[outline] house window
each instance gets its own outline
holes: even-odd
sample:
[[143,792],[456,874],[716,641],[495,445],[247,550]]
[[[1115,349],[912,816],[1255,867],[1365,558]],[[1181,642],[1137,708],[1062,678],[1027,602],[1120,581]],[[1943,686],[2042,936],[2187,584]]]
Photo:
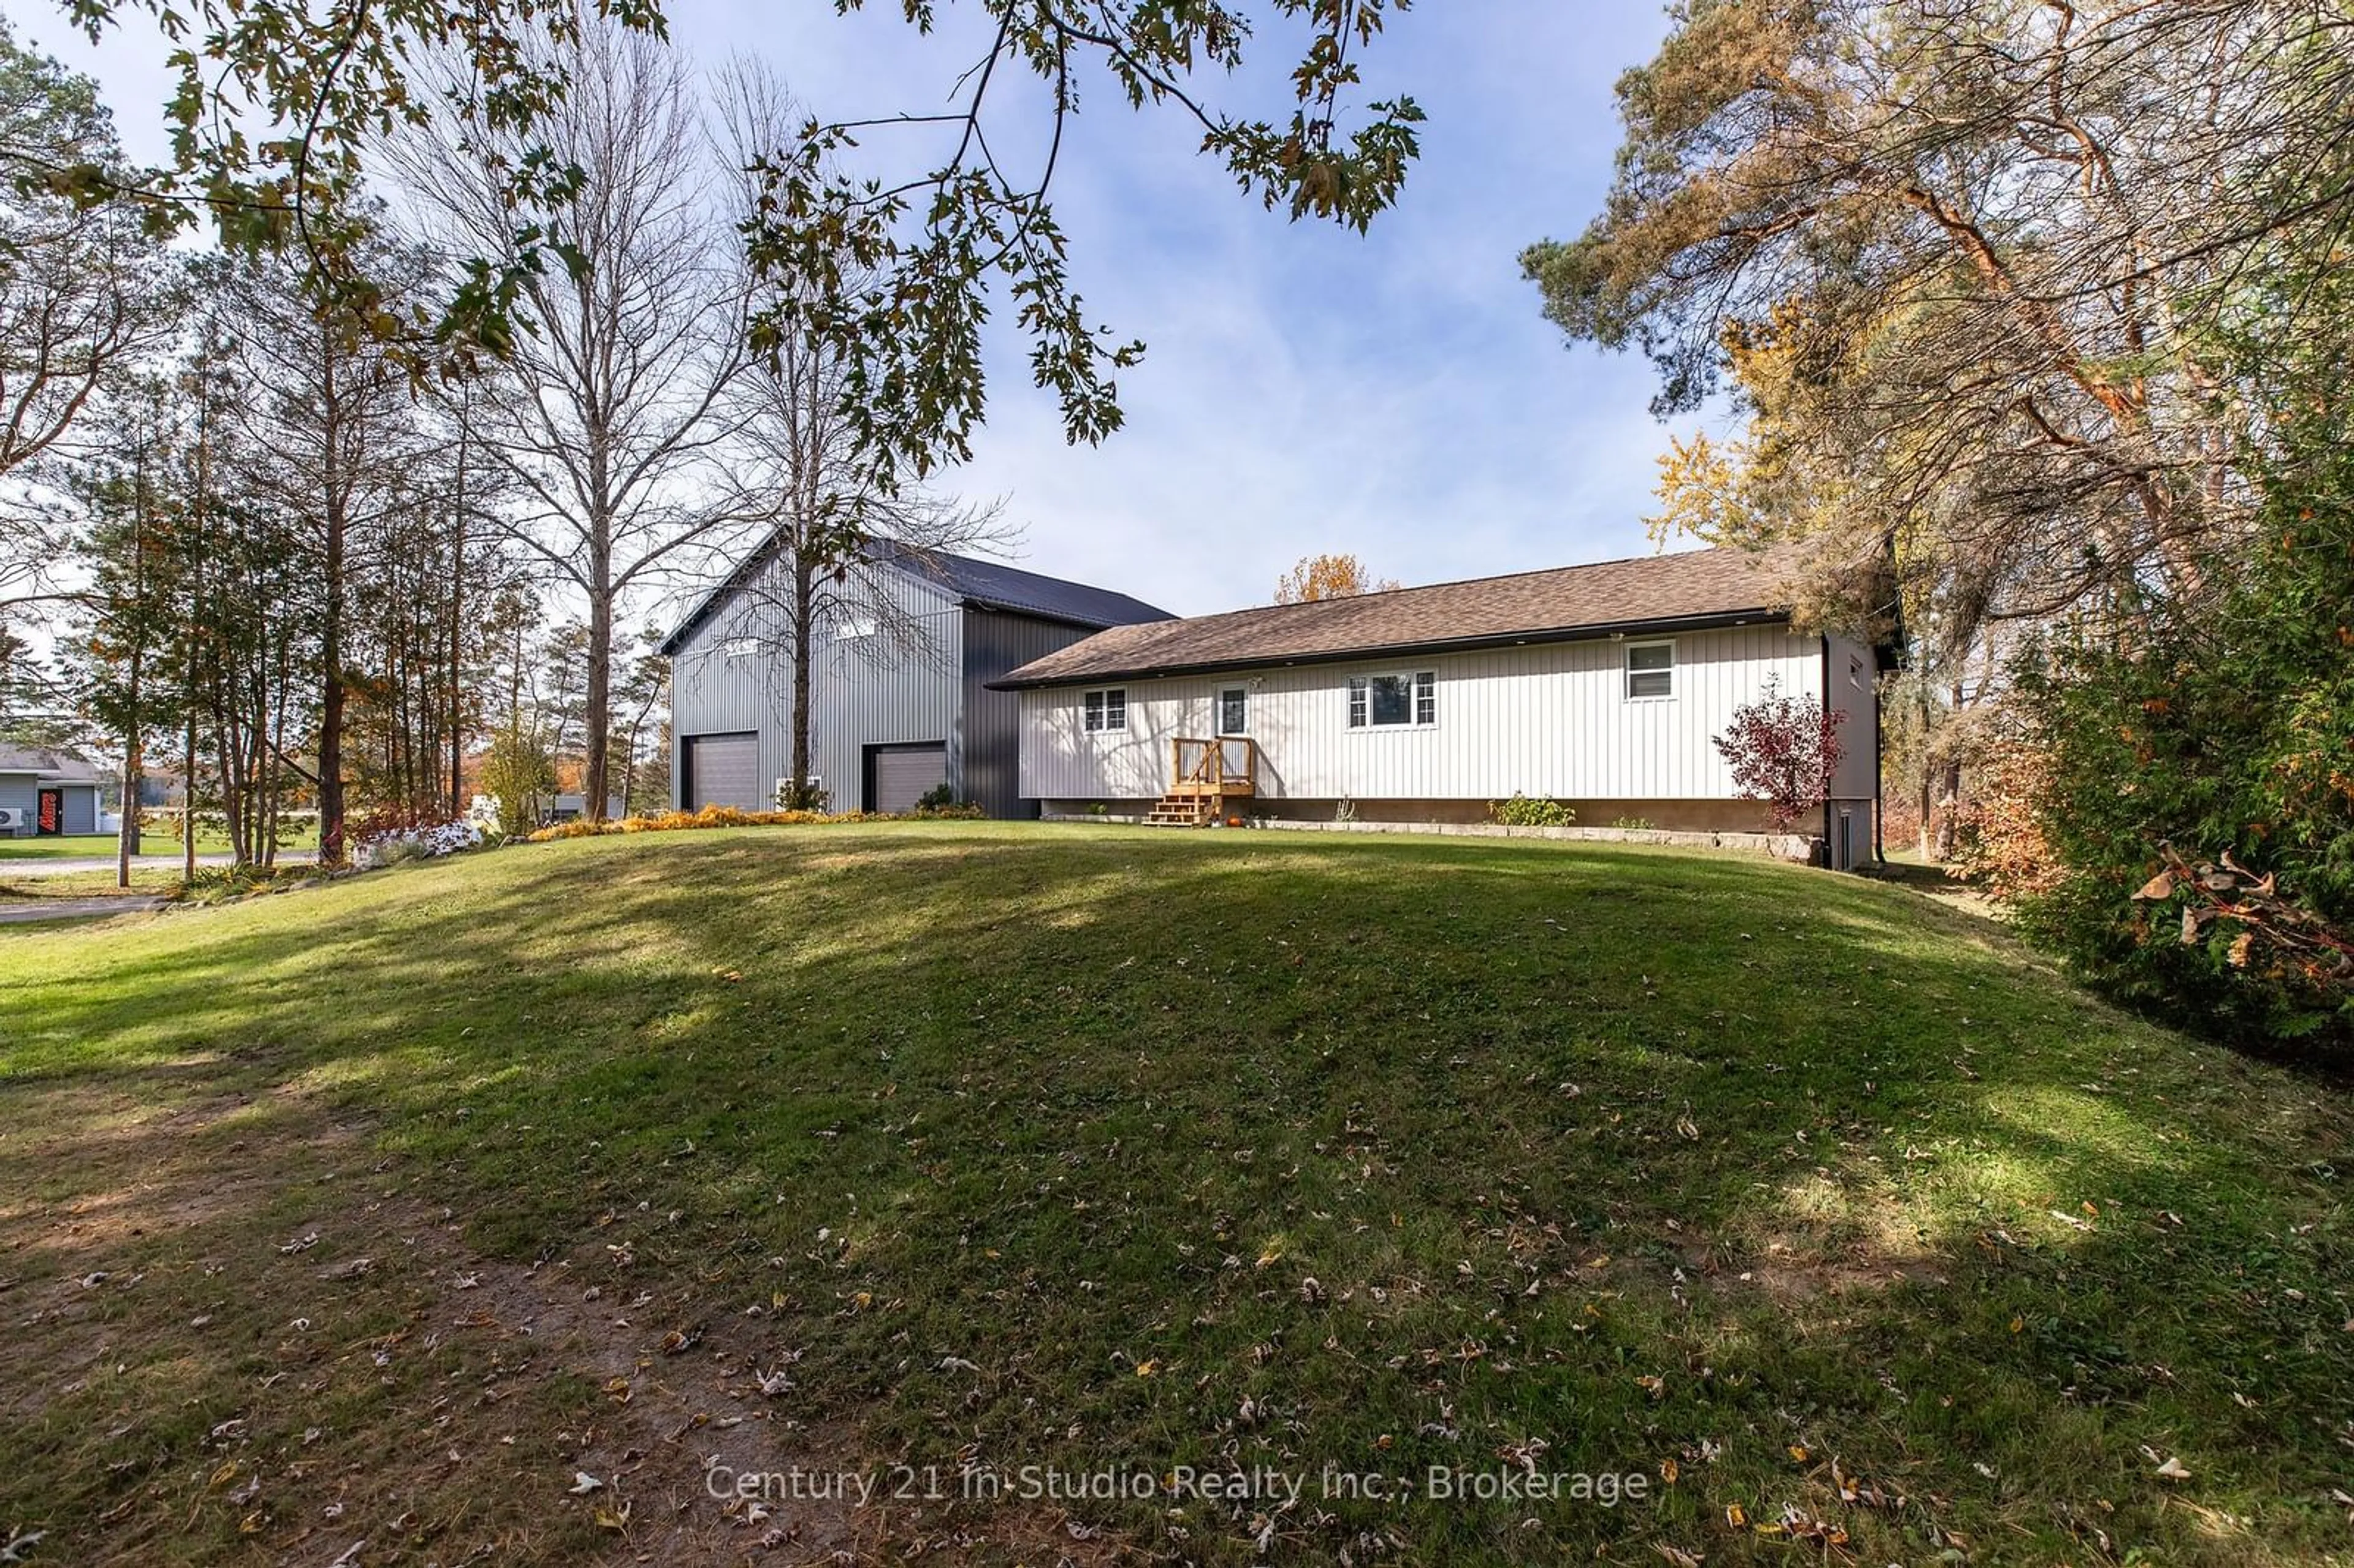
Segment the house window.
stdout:
[[726,657],[733,659],[751,656],[758,652],[759,645],[758,638],[748,637],[739,637],[726,641],[721,647]]
[[1849,671],[1851,686],[1860,691],[1865,686],[1862,660],[1851,655],[1849,661]]
[[1666,698],[1673,695],[1674,646],[1672,642],[1628,643],[1625,652],[1627,676],[1626,694],[1628,698]]
[[1225,736],[1238,736],[1248,734],[1248,693],[1246,687],[1231,687],[1221,690],[1218,699],[1219,711],[1218,734]]
[[833,635],[837,641],[855,641],[875,636],[877,630],[876,622],[872,618],[853,618],[843,620],[836,626]]
[[1436,724],[1436,672],[1352,677],[1348,686],[1348,724],[1351,728],[1427,726]]
[[1087,732],[1123,731],[1127,728],[1127,696],[1124,687],[1086,692],[1084,699],[1084,727]]

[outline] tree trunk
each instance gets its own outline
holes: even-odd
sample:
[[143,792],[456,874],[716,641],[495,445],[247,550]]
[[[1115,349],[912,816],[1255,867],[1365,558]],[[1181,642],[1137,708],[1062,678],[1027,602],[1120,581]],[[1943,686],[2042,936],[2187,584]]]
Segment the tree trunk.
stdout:
[[143,454],[138,493],[134,500],[134,525],[133,560],[133,590],[136,622],[132,630],[125,683],[124,747],[117,856],[117,886],[127,890],[131,885],[132,859],[140,852],[140,832],[138,796],[143,769],[142,737],[143,720],[141,709],[144,649],[148,633],[146,506]]
[[[132,860],[140,851],[140,823],[139,797],[143,773],[143,758],[138,721],[134,715],[126,730],[124,740],[124,758],[122,775],[122,801],[117,859],[117,887],[128,889],[131,885]],[[130,702],[135,716],[137,704],[138,674],[134,659]]]
[[606,819],[610,726],[610,653],[613,604],[610,578],[610,560],[600,549],[595,560],[589,612],[585,726],[584,815],[594,822]]
[[183,803],[183,882],[193,881],[196,867],[195,810],[195,783],[197,762],[197,720],[196,707],[191,704],[186,720],[182,774]]
[[804,550],[794,551],[794,609],[792,632],[792,679],[790,802],[779,802],[813,810],[818,803],[809,797],[807,781],[811,775],[811,675],[812,664],[812,607],[814,588],[813,573]]
[[340,866],[345,856],[342,745],[345,707],[343,636],[345,505],[340,460],[344,430],[338,416],[334,344],[323,325],[322,386],[323,507],[323,598],[321,654],[322,701],[318,753],[319,855],[322,865]]
[[1934,719],[1934,708],[1925,681],[1914,681],[1917,715],[1917,833],[1919,852],[1925,862],[1935,863],[1939,860],[1935,839],[1934,759],[1930,739]]
[[[1962,761],[1958,751],[1951,751],[1944,768],[1943,815],[1935,840],[1936,851],[1935,859],[1941,862],[1951,859],[1956,851],[1962,778]],[[1962,711],[1965,693],[1963,684],[1956,681],[1951,688],[1952,710],[1957,716]]]
[[454,523],[451,593],[448,683],[448,813],[453,820],[462,814],[462,728],[464,574],[468,521],[466,493],[470,392],[461,395],[455,471]]

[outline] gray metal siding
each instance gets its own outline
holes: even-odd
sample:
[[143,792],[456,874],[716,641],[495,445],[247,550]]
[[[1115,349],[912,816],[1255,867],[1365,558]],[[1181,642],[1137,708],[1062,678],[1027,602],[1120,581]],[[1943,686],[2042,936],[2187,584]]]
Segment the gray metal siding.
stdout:
[[97,787],[90,785],[67,785],[62,787],[62,827],[65,834],[90,834],[97,832]]
[[30,775],[0,776],[0,808],[15,809],[21,813],[22,826],[15,830],[0,830],[0,833],[8,836],[27,836],[34,832],[38,793]]
[[[875,744],[945,741],[950,785],[960,789],[960,673],[963,663],[961,612],[954,602],[927,585],[902,578],[893,590],[925,634],[917,645],[893,650],[878,637],[839,641],[824,630],[811,662],[811,768],[823,779],[833,810],[855,810],[860,801],[865,746]],[[790,769],[790,661],[780,649],[729,654],[730,641],[761,637],[759,595],[741,596],[697,627],[674,655],[673,672],[673,805],[681,804],[679,761],[688,736],[755,730],[759,741],[759,779],[764,795]]]
[[981,804],[992,818],[1034,817],[1038,801],[1023,798],[1020,777],[1021,693],[989,690],[987,683],[1028,662],[1093,635],[1092,630],[1029,616],[997,611],[968,610],[964,616],[963,705],[965,722],[964,764],[960,796]]

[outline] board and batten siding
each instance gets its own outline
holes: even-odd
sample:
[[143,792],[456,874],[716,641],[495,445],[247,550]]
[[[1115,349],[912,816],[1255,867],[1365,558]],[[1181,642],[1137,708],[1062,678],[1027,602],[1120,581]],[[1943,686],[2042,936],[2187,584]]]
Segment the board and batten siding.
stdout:
[[[838,810],[861,808],[865,746],[944,741],[950,786],[960,789],[963,738],[960,721],[963,612],[955,599],[911,577],[895,576],[892,589],[902,609],[923,632],[920,646],[894,651],[879,635],[838,638],[833,628],[822,628],[812,660],[811,716],[811,765]],[[673,658],[673,805],[684,804],[683,742],[694,736],[748,732],[758,736],[760,785],[764,795],[790,772],[791,661],[770,630],[764,636],[762,591],[745,592],[695,630]],[[756,644],[731,653],[731,643]]]
[[[1067,800],[1152,799],[1168,788],[1173,738],[1214,735],[1216,694],[1235,685],[1250,691],[1249,733],[1260,745],[1258,792],[1265,797],[1311,800],[1497,800],[1515,793],[1564,800],[1724,800],[1735,797],[1730,769],[1712,743],[1738,705],[1760,697],[1769,678],[1787,695],[1822,693],[1823,639],[1771,624],[1672,635],[1534,644],[1489,651],[1076,684],[1023,691],[1021,791],[1025,797]],[[1428,671],[1437,674],[1437,723],[1426,726],[1349,728],[1346,694],[1351,676]],[[1675,643],[1674,694],[1665,698],[1628,698],[1624,661],[1628,642]],[[1126,732],[1086,732],[1084,693],[1119,684],[1128,692]],[[1850,716],[1850,751],[1871,752],[1869,706]]]
[[965,742],[959,798],[981,804],[992,818],[1034,816],[1037,803],[1020,788],[1022,702],[1019,694],[991,689],[988,683],[1093,634],[1092,629],[1017,613],[970,608],[964,616],[962,693]]

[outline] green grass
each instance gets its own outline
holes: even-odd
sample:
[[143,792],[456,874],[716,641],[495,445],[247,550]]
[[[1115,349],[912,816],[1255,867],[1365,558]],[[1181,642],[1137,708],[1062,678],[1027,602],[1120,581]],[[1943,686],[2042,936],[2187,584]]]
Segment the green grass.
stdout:
[[[1007,1563],[1139,1553],[1215,1563],[1654,1561],[1652,1547],[1741,1561],[1807,1560],[2286,1563],[2347,1559],[2354,1473],[2354,1269],[2344,1188],[2353,1118],[2341,1090],[2134,1021],[2088,998],[1987,923],[1902,889],[1747,861],[1596,844],[933,824],[652,835],[552,843],[70,933],[0,936],[0,1528],[46,1528],[57,1561],[325,1562],[363,1536],[387,1560],[739,1562],[772,1530],[787,1562],[837,1550]],[[1366,1500],[1320,1496],[1321,1474],[1512,1468],[1648,1477],[1640,1502]],[[707,1455],[740,1468],[938,1467],[948,1498],[726,1510],[698,1485]],[[1026,1499],[1021,1467],[1070,1473],[1264,1467],[1309,1478],[1300,1503]]]
[[117,840],[113,834],[71,834],[48,836],[0,836],[0,860],[35,860],[97,857],[115,853]]
[[[37,875],[10,874],[5,865],[0,865],[0,902],[30,899],[83,898],[119,893],[116,870],[54,872]],[[135,894],[169,893],[183,885],[179,867],[136,863],[132,869],[130,892]]]
[[[0,836],[0,861],[109,858],[117,854],[118,840],[114,833],[41,836]],[[183,853],[183,842],[169,828],[144,830],[141,852],[143,856],[176,855]],[[200,854],[228,853],[232,847],[225,832],[217,830],[199,828],[196,846]]]

